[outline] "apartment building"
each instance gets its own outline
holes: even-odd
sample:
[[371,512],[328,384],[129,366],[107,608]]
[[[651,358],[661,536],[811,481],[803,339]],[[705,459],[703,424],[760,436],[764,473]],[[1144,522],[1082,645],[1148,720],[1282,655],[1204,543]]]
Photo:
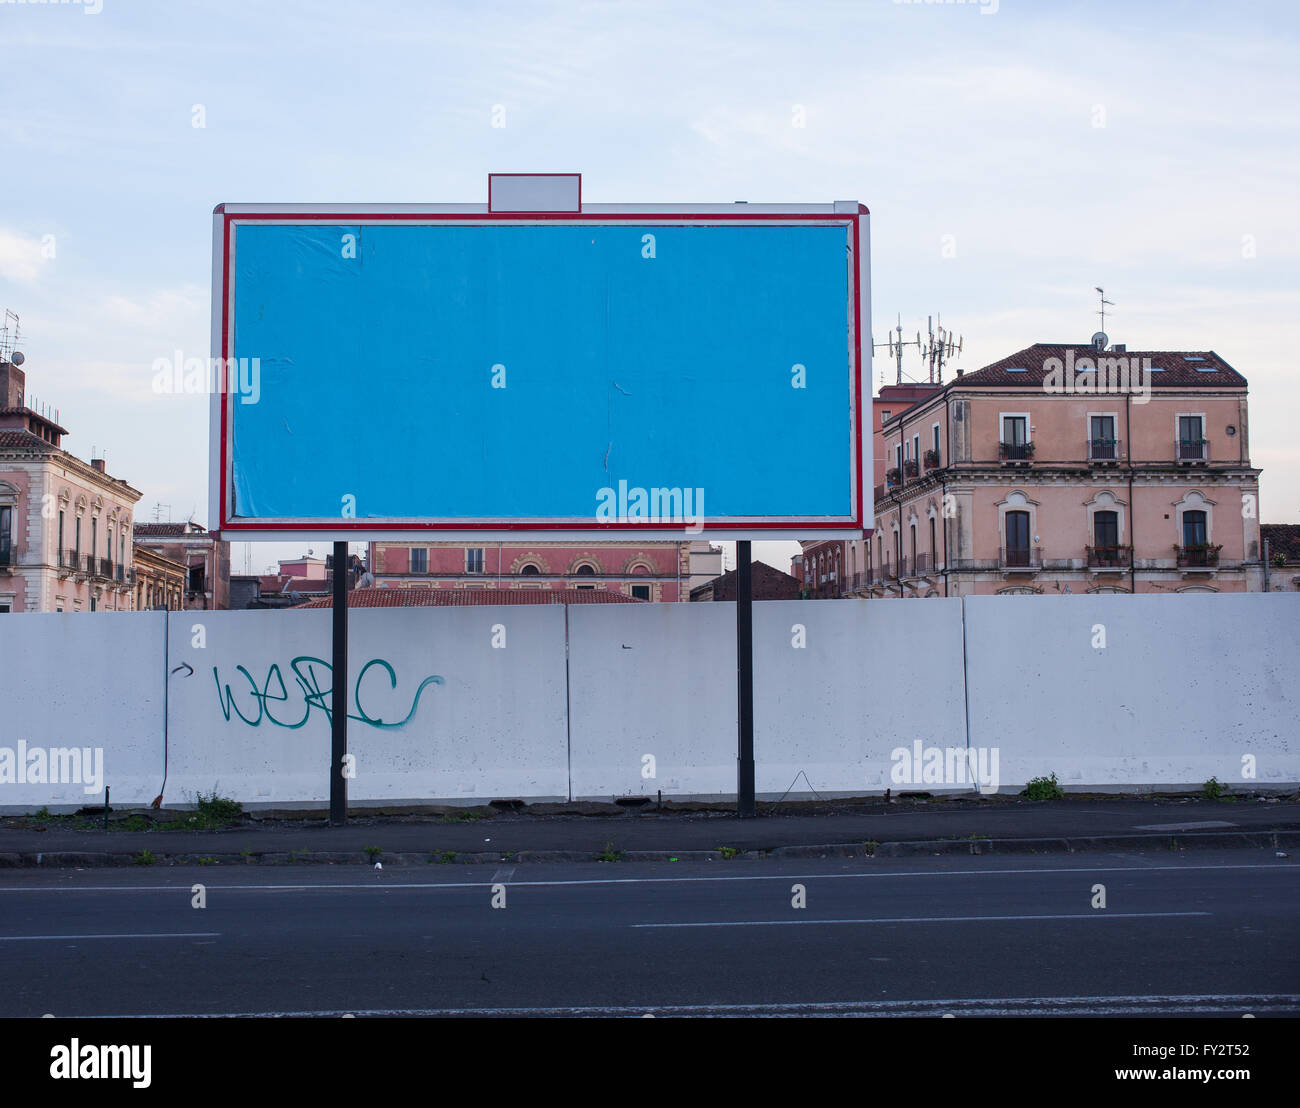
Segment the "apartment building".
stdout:
[[1263,582],[1258,495],[1260,471],[1250,463],[1246,379],[1214,352],[1130,351],[1097,344],[1037,344],[947,384],[884,420],[876,429],[876,455],[884,460],[883,478],[874,489],[875,533],[863,549],[867,596],[921,597],[1000,593],[1261,591]]
[[143,494],[125,481],[109,475],[103,458],[82,461],[61,446],[68,431],[57,423],[57,413],[28,406],[25,371],[6,357],[0,357],[0,613],[129,610],[135,608],[133,550],[130,538],[134,508]]
[[[603,590],[650,602],[686,602],[689,598],[692,570],[692,542],[543,542],[525,538],[515,542],[486,543],[478,546],[431,542],[370,542],[368,563],[375,587],[412,587],[442,589],[498,589]],[[699,555],[720,561],[720,549],[712,556],[704,543]]]

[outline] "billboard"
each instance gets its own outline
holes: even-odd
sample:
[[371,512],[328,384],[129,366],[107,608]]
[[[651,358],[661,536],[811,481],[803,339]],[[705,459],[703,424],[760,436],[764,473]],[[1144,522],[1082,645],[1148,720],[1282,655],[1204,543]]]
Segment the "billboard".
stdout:
[[815,205],[594,205],[578,203],[577,211],[539,213],[477,205],[318,206],[224,204],[214,212],[213,356],[225,381],[212,398],[211,526],[234,537],[501,539],[523,532],[585,538],[812,538],[863,530],[861,383],[871,351],[859,338],[869,316],[867,211],[855,202]]

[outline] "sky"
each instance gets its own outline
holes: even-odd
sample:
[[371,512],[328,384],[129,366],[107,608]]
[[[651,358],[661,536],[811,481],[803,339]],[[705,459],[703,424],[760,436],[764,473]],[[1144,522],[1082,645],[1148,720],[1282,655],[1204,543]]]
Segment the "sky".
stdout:
[[[109,470],[143,492],[135,517],[207,521],[207,397],[153,392],[155,359],[209,354],[212,207],[221,202],[484,202],[488,172],[581,172],[586,202],[863,202],[871,209],[873,333],[880,343],[900,312],[908,335],[936,314],[965,341],[958,364],[969,372],[1036,342],[1085,341],[1098,327],[1096,285],[1113,301],[1105,330],[1131,349],[1215,350],[1250,381],[1250,451],[1261,475],[1261,519],[1300,522],[1300,443],[1292,348],[1300,310],[1300,8],[1291,0],[1230,3],[989,0],[983,3],[803,2],[507,3],[139,0],[0,3],[0,304],[21,316],[29,397],[57,408],[72,453],[106,455]],[[247,552],[253,573],[300,549],[260,543]],[[787,571],[795,543],[755,543],[754,556]],[[358,404],[391,402],[362,379]],[[877,357],[872,378],[892,380],[893,362]],[[231,561],[243,572],[247,544],[235,544]],[[923,375],[914,354],[904,372]]]

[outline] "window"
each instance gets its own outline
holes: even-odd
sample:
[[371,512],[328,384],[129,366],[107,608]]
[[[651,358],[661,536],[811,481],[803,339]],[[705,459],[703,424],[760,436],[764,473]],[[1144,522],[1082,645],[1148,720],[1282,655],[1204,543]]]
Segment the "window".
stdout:
[[79,559],[81,542],[82,516],[78,515],[75,522],[75,538],[74,553]]
[[920,435],[919,434],[914,434],[912,442],[912,456],[913,460],[919,462],[920,460]]
[[1204,456],[1203,420],[1200,415],[1179,415],[1178,420],[1178,456],[1180,460],[1201,460]]
[[1008,565],[1025,566],[1030,565],[1029,512],[1016,510],[1005,512],[1005,560]]
[[648,601],[650,600],[650,585],[646,584],[635,584],[631,586],[631,595],[635,598]]
[[1003,416],[1003,435],[1002,439],[1004,443],[1021,446],[1028,442],[1027,420],[1024,416]]
[[60,509],[58,515],[57,550],[60,561],[59,564],[62,565],[62,558],[64,547],[64,535],[65,511]]
[[528,576],[536,576],[540,575],[540,569],[535,565],[530,563],[523,566],[520,571],[521,575]]
[[937,535],[935,518],[932,515],[929,520],[931,567],[937,567]]
[[484,572],[484,552],[483,548],[466,548],[466,573],[471,574],[480,574]]
[[428,573],[428,548],[412,548],[410,551],[410,573]]
[[97,610],[97,600],[92,596],[89,602],[90,606],[90,611],[93,612]]
[[932,426],[932,449],[934,453],[934,462],[936,466],[939,465],[942,457],[940,446],[941,439],[940,424],[936,423]]
[[887,410],[881,412],[881,422],[882,426],[887,423],[891,416],[891,411]]
[[1093,460],[1115,460],[1117,456],[1117,443],[1115,435],[1115,417],[1110,415],[1092,415],[1090,419],[1090,428],[1089,457]]
[[0,564],[9,564],[12,557],[12,540],[11,533],[12,527],[13,509],[9,506],[0,506]]
[[195,593],[200,593],[204,592],[204,568],[202,565],[190,566],[188,574],[188,591]]
[[91,525],[91,539],[89,552],[92,561],[96,553],[97,545],[97,518],[92,518]]
[[1096,511],[1093,516],[1094,532],[1094,545],[1097,549],[1099,554],[1105,556],[1112,556],[1116,553],[1119,544],[1118,529],[1118,513],[1114,511]]
[[1201,510],[1189,510],[1184,512],[1182,516],[1183,542],[1184,548],[1203,547],[1208,543],[1206,511]]
[[917,569],[916,563],[917,551],[917,532],[916,523],[910,524],[910,549],[913,572]]

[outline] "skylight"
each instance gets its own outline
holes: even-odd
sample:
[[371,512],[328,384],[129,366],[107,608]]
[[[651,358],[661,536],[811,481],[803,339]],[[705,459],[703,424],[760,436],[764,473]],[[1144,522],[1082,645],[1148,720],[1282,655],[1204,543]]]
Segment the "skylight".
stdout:
[[1007,367],[1006,372],[1011,373],[1023,373],[1027,372],[1026,368],[1022,367]]
[[1217,373],[1217,368],[1210,366],[1198,366],[1196,371],[1204,373]]
[[1184,360],[1187,362],[1201,362],[1205,361],[1205,358],[1201,356],[1184,356]]

